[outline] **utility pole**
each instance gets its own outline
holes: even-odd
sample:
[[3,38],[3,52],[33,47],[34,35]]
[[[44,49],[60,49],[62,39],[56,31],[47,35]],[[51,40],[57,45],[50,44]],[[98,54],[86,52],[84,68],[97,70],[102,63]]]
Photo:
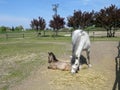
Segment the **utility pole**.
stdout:
[[59,4],[54,4],[52,5],[53,9],[53,11],[56,13],[53,15],[57,16],[57,10],[59,6]]

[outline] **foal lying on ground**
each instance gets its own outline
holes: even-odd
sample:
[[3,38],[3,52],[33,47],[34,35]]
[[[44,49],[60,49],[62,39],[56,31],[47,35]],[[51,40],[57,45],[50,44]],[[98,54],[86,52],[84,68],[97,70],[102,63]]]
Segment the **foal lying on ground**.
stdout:
[[48,62],[49,64],[48,69],[57,69],[65,71],[71,70],[71,67],[70,62],[67,62],[59,61],[56,57],[53,52],[48,52]]

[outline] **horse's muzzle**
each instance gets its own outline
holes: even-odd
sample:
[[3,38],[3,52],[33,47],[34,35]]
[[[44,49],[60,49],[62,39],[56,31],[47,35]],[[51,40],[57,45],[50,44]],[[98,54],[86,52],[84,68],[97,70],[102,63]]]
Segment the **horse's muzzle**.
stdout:
[[71,69],[71,73],[74,74],[78,72],[78,66],[77,68],[74,64]]

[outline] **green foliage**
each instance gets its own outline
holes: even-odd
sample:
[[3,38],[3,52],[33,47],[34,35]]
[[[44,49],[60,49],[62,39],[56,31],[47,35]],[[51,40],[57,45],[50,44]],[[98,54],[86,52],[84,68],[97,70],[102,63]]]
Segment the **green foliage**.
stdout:
[[50,20],[50,23],[49,25],[52,29],[53,27],[53,29],[56,33],[56,37],[57,35],[57,33],[59,29],[64,28],[65,23],[64,18],[60,17],[60,15],[54,15],[53,18],[53,20]]
[[11,26],[13,27],[0,26],[0,33],[6,33],[17,32],[24,31],[24,29],[22,25],[20,25],[15,27]]
[[95,19],[96,17],[95,22],[96,26],[101,26],[105,28],[107,32],[107,37],[114,37],[115,36],[115,32],[118,26],[119,28],[120,26],[118,23],[120,23],[120,17],[119,19],[120,13],[120,9],[119,9],[114,5],[110,5],[112,6],[106,7],[105,8],[100,10],[100,11],[95,14]]
[[80,10],[78,11],[74,11],[73,16],[70,16],[66,19],[68,20],[68,24],[66,24],[70,27],[74,27],[72,28],[77,29],[79,28],[84,29],[84,28],[92,25],[93,23],[92,24],[93,19],[94,11],[90,12],[85,12],[87,11],[83,12]]
[[[22,25],[15,27],[15,29],[14,29],[15,31],[23,31],[24,29]],[[13,29],[13,28],[12,29]],[[12,31],[13,31],[13,30]]]
[[0,28],[0,32],[6,32],[7,28],[8,27],[2,26]]
[[46,25],[46,23],[45,19],[41,18],[43,17],[38,17],[38,19],[34,19],[32,20],[30,25],[32,29],[37,30],[35,31],[40,31],[45,29]]

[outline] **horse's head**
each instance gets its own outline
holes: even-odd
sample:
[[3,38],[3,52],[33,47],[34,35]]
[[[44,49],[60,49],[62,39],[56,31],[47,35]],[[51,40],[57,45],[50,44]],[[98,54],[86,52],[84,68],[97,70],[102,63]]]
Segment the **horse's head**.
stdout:
[[71,64],[72,68],[71,69],[71,73],[73,73],[73,74],[78,72],[79,68],[79,61],[78,56],[77,58],[74,54],[71,59]]
[[58,61],[56,57],[53,52],[48,52],[48,63],[54,62]]

